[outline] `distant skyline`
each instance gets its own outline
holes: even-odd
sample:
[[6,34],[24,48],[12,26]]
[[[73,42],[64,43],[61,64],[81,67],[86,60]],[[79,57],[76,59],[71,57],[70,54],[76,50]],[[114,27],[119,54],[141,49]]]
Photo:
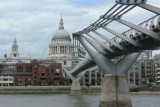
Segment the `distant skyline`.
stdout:
[[[16,37],[19,48],[19,53],[21,57],[41,58],[42,55],[44,50],[45,50],[43,58],[47,57],[48,55],[48,47],[52,37],[55,31],[58,30],[60,17],[61,17],[61,13],[63,16],[65,29],[69,32],[71,37],[72,37],[72,33],[79,31],[88,26],[99,18],[99,16],[103,14],[110,8],[115,4],[115,0],[1,0],[0,3],[0,24],[1,22],[0,31],[0,59],[4,57],[5,52],[5,50],[7,54],[10,54],[14,39]],[[153,13],[145,11],[145,13],[143,9],[137,7],[136,9],[130,12],[129,12],[127,17],[124,18],[129,19],[129,16],[137,18],[136,20],[131,18],[130,19],[132,22],[139,23],[154,15]],[[148,0],[147,4],[148,3],[155,6],[160,7],[160,2],[157,0]],[[122,31],[127,28],[125,28],[117,27],[119,31]],[[159,53],[159,51],[155,51],[154,53]],[[116,26],[110,25],[114,28]]]

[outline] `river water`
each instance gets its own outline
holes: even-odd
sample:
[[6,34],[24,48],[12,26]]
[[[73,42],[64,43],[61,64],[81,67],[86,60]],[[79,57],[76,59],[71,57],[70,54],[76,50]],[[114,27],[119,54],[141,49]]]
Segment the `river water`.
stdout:
[[[99,103],[99,99],[100,95],[88,95],[76,96],[72,96],[65,94],[53,95],[54,94],[50,95],[0,95],[0,107],[98,107]],[[133,107],[160,107],[160,95],[132,95],[131,97],[133,105]]]

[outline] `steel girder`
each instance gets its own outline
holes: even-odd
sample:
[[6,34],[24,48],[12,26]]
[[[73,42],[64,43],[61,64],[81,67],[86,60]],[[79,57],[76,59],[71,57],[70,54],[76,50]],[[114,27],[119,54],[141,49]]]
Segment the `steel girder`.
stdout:
[[97,39],[92,36],[93,35],[87,34],[85,35],[87,35],[97,42],[100,46],[102,46],[106,49],[111,52],[114,52],[114,50],[110,48],[110,47],[105,44],[104,44]]
[[131,38],[129,38],[111,29],[106,27],[104,27],[102,28],[109,32],[119,37],[124,40],[125,40],[131,44],[135,46],[140,46],[140,44]]
[[110,43],[114,45],[121,50],[125,49],[119,44],[108,38],[104,35],[96,31],[93,31],[94,33],[98,35],[102,38],[109,42]]

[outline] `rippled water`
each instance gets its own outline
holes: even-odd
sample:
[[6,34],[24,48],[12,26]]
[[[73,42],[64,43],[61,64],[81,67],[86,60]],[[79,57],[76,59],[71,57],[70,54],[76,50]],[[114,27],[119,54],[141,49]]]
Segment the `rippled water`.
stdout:
[[[59,94],[61,95],[0,95],[0,107],[98,107],[99,103],[99,99],[100,95],[88,95],[76,96],[72,96],[64,94]],[[133,107],[160,107],[160,95],[132,95],[131,97],[132,99]]]

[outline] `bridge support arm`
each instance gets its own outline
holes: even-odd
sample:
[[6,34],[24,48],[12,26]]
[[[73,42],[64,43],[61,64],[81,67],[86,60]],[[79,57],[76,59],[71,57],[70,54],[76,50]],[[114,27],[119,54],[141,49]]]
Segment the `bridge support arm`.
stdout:
[[125,56],[123,56],[125,57],[121,59],[116,65],[117,74],[119,75],[124,74],[126,74],[130,68],[136,60],[140,54],[140,52],[136,53],[132,53]]
[[[127,55],[118,62],[115,66],[115,71],[118,73],[115,75],[109,74],[105,74],[103,78],[102,89],[100,100],[99,107],[132,107],[131,99],[130,97],[128,84],[126,76],[127,71],[128,71],[131,66],[135,61],[139,55],[140,53],[140,52],[138,53],[132,53]],[[110,66],[105,65],[108,67]]]
[[[115,69],[114,71],[115,65],[111,60],[110,62],[110,59],[105,56],[97,51],[88,41],[84,39],[85,38],[81,36],[77,36],[77,38],[81,43],[83,46],[87,51],[90,55],[96,64],[101,68],[103,72],[111,74],[116,74]],[[110,67],[106,67],[106,65],[108,66]]]

